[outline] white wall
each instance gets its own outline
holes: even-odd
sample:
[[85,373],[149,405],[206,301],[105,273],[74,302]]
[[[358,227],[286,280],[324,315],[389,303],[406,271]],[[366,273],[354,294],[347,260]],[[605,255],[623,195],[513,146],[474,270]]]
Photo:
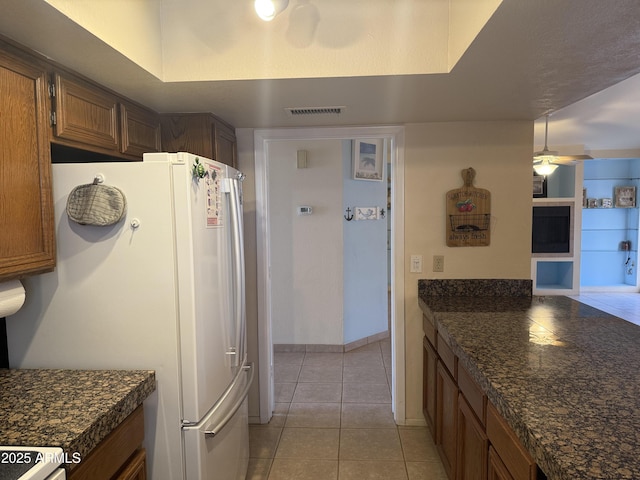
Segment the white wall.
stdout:
[[[271,226],[271,256],[273,344],[328,344],[335,345],[343,343],[343,324],[342,301],[343,284],[342,193],[342,152],[341,141],[319,140],[315,141],[285,141],[271,142],[268,157],[269,199],[269,211]],[[296,169],[296,153],[298,149],[308,151],[308,169]],[[313,208],[313,215],[301,216],[296,215],[296,207],[305,205]]]
[[[386,219],[359,221],[353,220],[351,222],[343,221],[344,255],[344,340],[345,344],[387,331],[388,323],[387,225]],[[348,208],[360,207],[380,207],[386,210],[387,194],[386,164],[383,173],[385,179],[381,182],[353,180],[352,142],[346,139],[343,143],[343,173],[344,177],[343,194],[343,212]]]

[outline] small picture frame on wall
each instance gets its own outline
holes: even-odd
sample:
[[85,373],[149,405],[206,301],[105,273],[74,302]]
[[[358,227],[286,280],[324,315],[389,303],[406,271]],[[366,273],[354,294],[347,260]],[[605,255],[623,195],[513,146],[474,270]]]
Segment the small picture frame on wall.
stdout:
[[533,180],[533,198],[543,198],[547,197],[546,181],[546,177],[541,175],[535,175],[534,173]]
[[615,208],[634,208],[636,205],[636,186],[622,186],[620,187],[615,187]]
[[383,143],[382,139],[356,139],[353,143],[353,177],[355,180],[374,181],[383,181],[383,154],[382,147]]

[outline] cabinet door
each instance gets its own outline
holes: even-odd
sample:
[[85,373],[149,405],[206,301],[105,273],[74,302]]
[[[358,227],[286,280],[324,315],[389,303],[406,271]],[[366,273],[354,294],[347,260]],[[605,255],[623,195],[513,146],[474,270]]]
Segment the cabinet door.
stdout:
[[134,455],[123,469],[113,480],[146,480],[146,453],[144,449],[140,449]]
[[508,470],[494,449],[491,447],[489,448],[488,463],[488,480],[514,480],[510,474]]
[[444,467],[449,479],[454,480],[456,473],[457,431],[458,389],[454,380],[443,363],[439,361],[437,366],[436,387],[437,396],[436,403],[436,444]]
[[457,444],[457,455],[456,476],[457,480],[487,480],[488,439],[483,428],[463,395],[459,393],[457,427],[458,431]]
[[235,133],[231,128],[216,120],[215,125],[215,160],[233,167],[237,169],[237,145]]
[[169,114],[165,115],[161,115],[161,136],[162,150],[170,152],[187,152],[213,159],[215,155],[214,146],[214,133],[213,119],[210,114]]
[[95,147],[101,151],[112,151],[119,152],[118,118],[117,113],[118,100],[116,96],[73,77],[56,74],[54,77],[55,81],[55,108],[56,118],[54,130],[54,140],[68,145],[75,146],[82,144],[81,148]]
[[160,124],[159,117],[155,113],[132,104],[124,103],[120,103],[120,110],[121,142],[121,153],[139,158],[146,152],[157,152],[161,150],[160,135]]
[[423,414],[431,431],[434,442],[436,439],[436,382],[437,360],[437,355],[434,349],[426,337],[423,337]]
[[46,71],[0,50],[0,260],[0,279],[4,280],[18,276],[52,270],[55,264],[54,228],[51,183],[49,132],[46,103],[47,87]]

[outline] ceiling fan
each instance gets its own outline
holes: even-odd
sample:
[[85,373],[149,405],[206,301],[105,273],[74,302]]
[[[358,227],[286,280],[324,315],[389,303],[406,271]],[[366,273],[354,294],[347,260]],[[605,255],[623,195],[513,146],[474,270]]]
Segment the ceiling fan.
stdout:
[[556,169],[559,164],[572,164],[579,160],[592,159],[593,157],[586,155],[559,155],[557,151],[550,151],[547,146],[548,130],[548,120],[549,116],[548,113],[545,117],[545,141],[543,150],[534,153],[533,158],[534,170],[540,175],[549,175]]

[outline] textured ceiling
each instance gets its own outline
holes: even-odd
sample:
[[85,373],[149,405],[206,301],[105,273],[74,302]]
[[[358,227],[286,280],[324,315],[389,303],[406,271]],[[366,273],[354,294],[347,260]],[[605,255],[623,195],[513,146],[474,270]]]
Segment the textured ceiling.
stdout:
[[[351,76],[332,73],[330,77],[164,82],[151,73],[158,63],[142,67],[41,0],[3,0],[3,13],[0,17],[0,33],[27,45],[128,96],[161,112],[178,111],[213,111],[237,127],[279,127],[332,125],[400,124],[414,122],[517,119],[534,120],[548,112],[562,109],[640,72],[640,9],[636,0],[504,0],[477,35],[449,73]],[[625,120],[611,113],[599,128],[590,125],[588,139],[574,131],[581,122],[567,114],[566,109],[551,118],[549,143],[600,145],[595,136],[604,134],[604,128],[615,128]],[[185,18],[207,18],[224,3],[220,0],[181,0]],[[347,107],[340,116],[292,117],[285,112],[286,107],[335,106]],[[339,15],[344,3],[336,0],[315,0],[332,8],[332,14],[322,16],[324,32],[332,32],[330,21],[335,21],[335,32],[343,32],[344,18]],[[404,37],[398,27],[390,29],[397,38],[395,50],[398,56],[415,49],[415,41]],[[631,103],[628,90],[621,89],[626,99],[611,108],[624,110]],[[132,29],[131,23],[123,22],[124,33]],[[285,28],[275,20],[270,28]],[[403,5],[403,0],[389,1],[391,5]],[[158,0],[146,0],[148,4],[163,4]],[[566,140],[563,132],[573,133]]]

